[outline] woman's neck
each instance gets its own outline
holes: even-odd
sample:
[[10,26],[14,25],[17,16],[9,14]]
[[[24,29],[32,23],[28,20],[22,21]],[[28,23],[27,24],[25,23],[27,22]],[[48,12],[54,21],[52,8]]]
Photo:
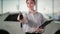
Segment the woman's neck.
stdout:
[[35,10],[30,10],[29,9],[30,13],[34,14],[35,12]]

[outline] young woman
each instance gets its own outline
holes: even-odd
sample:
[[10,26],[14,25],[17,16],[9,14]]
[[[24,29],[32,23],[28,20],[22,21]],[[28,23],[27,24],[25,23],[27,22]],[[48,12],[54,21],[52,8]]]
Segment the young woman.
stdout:
[[44,23],[44,19],[42,14],[37,12],[38,11],[34,10],[34,6],[36,5],[36,1],[34,0],[26,0],[26,3],[29,10],[29,13],[24,14],[22,19],[19,18],[21,17],[19,13],[17,20],[19,20],[22,24],[23,22],[23,29],[25,32],[25,34],[42,34],[42,33],[44,30],[44,28],[40,27],[39,29],[39,25],[40,26]]

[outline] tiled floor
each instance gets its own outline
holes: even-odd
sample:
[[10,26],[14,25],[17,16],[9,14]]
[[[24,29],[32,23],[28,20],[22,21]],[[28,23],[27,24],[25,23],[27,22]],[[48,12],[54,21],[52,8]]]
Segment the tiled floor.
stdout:
[[[20,27],[20,23],[18,22],[9,21],[8,23],[8,21],[4,21],[4,19],[10,14],[5,14],[1,16],[0,17],[0,29],[4,29],[8,31],[9,32],[11,33],[9,34],[24,34],[24,33]],[[45,31],[43,34],[54,34],[56,30],[60,29],[60,24],[58,23],[53,23],[52,21],[52,23],[46,26]]]

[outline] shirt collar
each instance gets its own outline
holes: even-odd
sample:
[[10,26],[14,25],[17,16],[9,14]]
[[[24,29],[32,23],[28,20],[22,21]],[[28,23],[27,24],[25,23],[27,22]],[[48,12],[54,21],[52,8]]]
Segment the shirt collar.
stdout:
[[[33,15],[39,12],[35,11],[35,13]],[[28,13],[31,14],[31,12]]]

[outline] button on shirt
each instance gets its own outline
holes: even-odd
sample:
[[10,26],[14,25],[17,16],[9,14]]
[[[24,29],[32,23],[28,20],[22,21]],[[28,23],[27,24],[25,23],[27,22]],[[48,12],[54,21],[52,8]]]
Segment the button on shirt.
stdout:
[[26,20],[23,24],[23,31],[28,32],[34,32],[37,26],[39,26],[43,24],[45,20],[43,17],[44,16],[40,13],[36,12],[34,14],[28,13],[27,13],[23,15]]

